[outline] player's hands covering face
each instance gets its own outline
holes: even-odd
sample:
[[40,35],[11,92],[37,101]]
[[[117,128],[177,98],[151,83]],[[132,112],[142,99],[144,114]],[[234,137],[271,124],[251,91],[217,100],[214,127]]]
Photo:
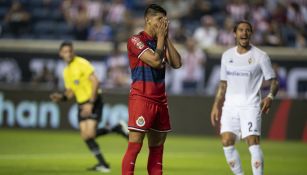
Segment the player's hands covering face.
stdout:
[[168,32],[168,28],[169,22],[167,18],[168,17],[163,17],[160,21],[160,22],[157,28],[157,35],[158,39],[159,37],[163,38],[167,36]]

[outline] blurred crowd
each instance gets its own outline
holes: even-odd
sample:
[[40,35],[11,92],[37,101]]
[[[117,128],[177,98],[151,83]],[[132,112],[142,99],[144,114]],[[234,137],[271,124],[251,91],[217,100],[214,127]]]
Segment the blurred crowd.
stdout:
[[128,36],[141,30],[143,23],[143,12],[146,6],[151,3],[158,3],[167,9],[169,17],[171,21],[170,30],[170,36],[178,43],[182,43],[186,42],[187,38],[193,36],[197,41],[199,46],[204,48],[216,45],[233,45],[234,41],[232,33],[233,26],[236,21],[243,19],[249,20],[254,26],[254,35],[253,42],[257,44],[271,46],[306,47],[306,40],[307,12],[307,0],[217,0],[146,0],[142,1],[134,0],[0,0],[0,14],[1,38],[25,38],[48,39],[66,39],[100,41],[126,41]]
[[[204,93],[211,94],[216,86],[207,87],[205,82],[216,83],[218,77],[205,81],[207,57],[203,50],[215,45],[230,46],[235,44],[233,28],[236,21],[245,19],[251,22],[254,27],[253,44],[263,46],[305,48],[307,36],[307,0],[301,0],[177,0],[52,0],[0,0],[0,38],[45,39],[95,41],[100,42],[109,41],[115,43],[125,42],[130,36],[143,30],[144,22],[143,16],[144,10],[148,4],[155,3],[161,4],[167,11],[170,20],[169,35],[176,43],[182,44],[183,48],[180,52],[183,60],[183,67],[177,71],[168,70],[167,78],[168,90],[173,93]],[[114,48],[105,62],[106,68],[101,71],[107,75],[103,82],[105,86],[110,88],[119,87],[129,87],[130,79],[127,56],[119,51],[117,44],[114,44]],[[48,67],[43,66],[39,72],[33,74],[32,82],[58,82],[56,75],[52,75]]]

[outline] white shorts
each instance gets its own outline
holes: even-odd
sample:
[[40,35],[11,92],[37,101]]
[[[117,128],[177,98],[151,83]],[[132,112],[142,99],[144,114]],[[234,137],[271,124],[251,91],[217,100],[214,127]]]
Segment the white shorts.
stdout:
[[252,135],[256,135],[260,136],[261,134],[261,111],[259,107],[223,107],[222,111],[221,122],[221,128],[220,132],[221,134],[225,132],[231,132],[237,135],[238,138],[245,138],[248,136]]

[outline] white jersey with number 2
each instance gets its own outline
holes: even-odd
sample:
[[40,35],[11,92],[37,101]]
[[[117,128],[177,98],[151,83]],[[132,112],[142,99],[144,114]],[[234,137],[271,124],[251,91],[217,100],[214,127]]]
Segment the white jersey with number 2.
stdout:
[[225,98],[224,107],[259,107],[261,100],[260,90],[263,80],[263,79],[268,80],[272,78],[275,78],[275,74],[272,68],[270,59],[266,53],[258,48],[252,45],[250,50],[243,54],[237,53],[237,46],[229,49],[223,53],[221,61],[221,68],[220,79],[226,81],[227,81],[227,88]]

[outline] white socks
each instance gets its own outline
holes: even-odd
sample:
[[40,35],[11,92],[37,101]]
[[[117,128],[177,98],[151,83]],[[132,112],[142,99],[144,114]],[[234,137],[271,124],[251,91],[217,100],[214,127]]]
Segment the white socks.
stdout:
[[253,145],[249,147],[249,149],[251,156],[251,161],[253,173],[253,175],[263,175],[263,167],[264,169],[263,161],[263,153],[260,147],[260,145]]
[[240,157],[237,151],[234,146],[229,146],[227,147],[223,147],[225,156],[228,164],[229,164],[230,167],[232,171],[235,175],[242,175],[244,174],[242,170],[241,162]]

